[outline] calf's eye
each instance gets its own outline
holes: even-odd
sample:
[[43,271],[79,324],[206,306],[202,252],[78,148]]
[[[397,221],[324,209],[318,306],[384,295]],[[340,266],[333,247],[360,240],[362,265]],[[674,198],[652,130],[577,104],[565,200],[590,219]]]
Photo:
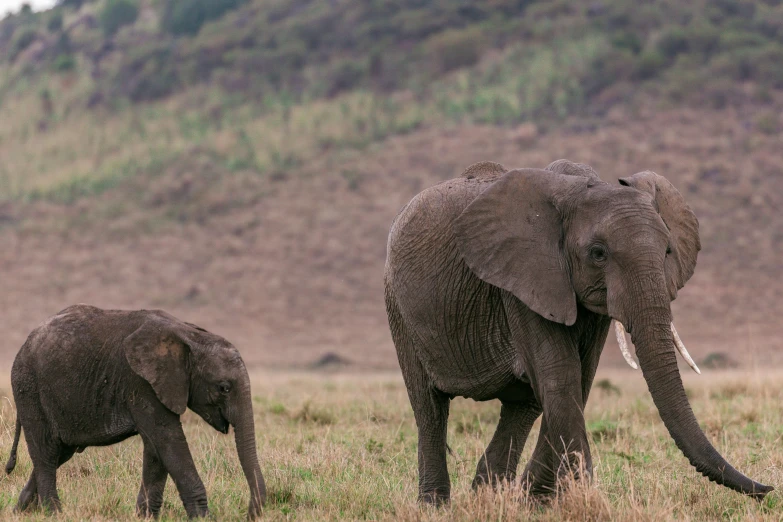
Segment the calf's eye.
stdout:
[[230,384],[228,383],[220,383],[219,386],[220,393],[227,394],[230,392]]

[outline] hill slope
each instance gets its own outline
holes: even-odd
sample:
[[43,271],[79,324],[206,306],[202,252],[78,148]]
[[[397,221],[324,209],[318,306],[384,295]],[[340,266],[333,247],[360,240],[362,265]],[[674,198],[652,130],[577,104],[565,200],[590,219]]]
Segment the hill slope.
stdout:
[[[777,316],[783,311],[781,205],[783,162],[780,157],[783,3],[715,0],[636,2],[609,0],[588,3],[493,0],[476,9],[473,2],[392,2],[280,0],[236,2],[192,33],[172,29],[168,1],[139,0],[136,20],[110,34],[101,23],[107,5],[126,0],[104,0],[42,13],[17,13],[0,24],[0,227],[2,280],[0,360],[9,360],[38,321],[76,301],[115,307],[162,307],[236,340],[252,363],[271,365],[306,364],[329,350],[368,367],[396,365],[386,324],[381,285],[387,229],[398,208],[424,187],[456,175],[472,162],[490,159],[512,166],[543,166],[560,157],[592,164],[607,181],[647,168],[666,176],[682,191],[700,218],[703,247],[694,277],[674,304],[680,330],[696,355],[724,349],[745,362],[752,353],[783,360]],[[608,350],[606,363],[620,361],[614,349]]]
[[[382,295],[382,277],[387,229],[398,209],[423,187],[457,175],[469,163],[488,158],[513,166],[544,166],[554,158],[565,157],[592,164],[606,181],[648,168],[665,175],[682,191],[700,219],[703,248],[694,277],[675,302],[675,316],[681,332],[697,358],[713,351],[729,351],[733,358],[747,362],[752,350],[781,362],[779,315],[783,296],[780,253],[783,243],[779,210],[783,204],[783,161],[777,153],[779,139],[747,131],[740,115],[728,110],[719,112],[675,111],[629,117],[617,114],[598,129],[563,129],[521,141],[518,132],[487,126],[463,126],[419,131],[352,154],[328,153],[292,171],[290,178],[277,180],[233,174],[199,150],[161,173],[130,180],[92,199],[69,206],[41,202],[6,207],[7,215],[19,222],[2,231],[4,287],[2,295],[3,354],[10,357],[36,322],[70,303],[86,302],[115,307],[163,307],[237,340],[252,363],[277,365],[306,364],[329,350],[364,365],[394,367],[395,357],[388,333]],[[617,351],[609,348],[605,362],[620,362]],[[128,201],[128,194],[142,193],[140,200]]]

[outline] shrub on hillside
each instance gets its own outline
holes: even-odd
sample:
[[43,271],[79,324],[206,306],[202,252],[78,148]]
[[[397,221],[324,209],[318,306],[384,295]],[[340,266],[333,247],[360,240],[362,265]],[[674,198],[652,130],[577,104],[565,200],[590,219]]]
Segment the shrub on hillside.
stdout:
[[341,92],[355,88],[365,78],[365,69],[362,64],[347,60],[339,63],[332,69],[329,75],[329,86],[327,95],[331,97]]
[[100,22],[105,35],[110,36],[115,34],[121,27],[134,23],[138,17],[139,11],[139,7],[136,0],[108,0],[100,14]]
[[154,42],[139,46],[123,58],[113,81],[120,93],[135,102],[150,101],[164,97],[172,93],[180,84],[178,73],[173,64],[173,50],[167,42]]
[[468,67],[475,64],[480,58],[484,41],[481,30],[477,28],[470,28],[461,30],[455,29],[446,30],[430,38],[425,44],[435,66],[439,72],[443,73],[463,67]]
[[699,53],[707,59],[718,50],[721,38],[721,30],[710,24],[705,22],[689,26],[687,31],[688,45],[689,50],[694,53]]
[[728,19],[738,19],[751,20],[756,12],[756,4],[751,0],[708,0],[705,14],[714,22],[722,22]]
[[59,0],[58,4],[67,7],[78,9],[85,3],[87,3],[87,0]]
[[676,56],[689,50],[689,42],[688,35],[683,27],[675,26],[662,33],[657,43],[657,49],[663,56],[669,59],[675,58]]
[[582,88],[585,96],[589,98],[597,95],[603,90],[613,84],[629,79],[634,73],[634,57],[631,52],[615,48],[611,48],[594,56],[589,67],[584,72],[584,76],[580,79]]
[[727,50],[754,47],[759,47],[768,43],[768,39],[764,35],[757,33],[742,31],[730,31],[723,31],[720,37],[720,49]]
[[206,22],[220,18],[226,13],[245,3],[249,0],[165,0],[162,23],[165,29],[174,35],[195,35]]
[[57,32],[61,30],[63,26],[63,15],[61,10],[53,10],[51,15],[47,23],[47,29],[51,32]]
[[53,67],[55,71],[60,72],[64,72],[73,70],[76,66],[76,61],[75,57],[71,54],[61,54],[56,57],[53,63]]
[[666,59],[663,54],[657,50],[648,50],[639,55],[634,72],[634,77],[639,80],[646,80],[657,76],[666,66]]
[[713,75],[737,81],[755,81],[768,86],[778,88],[783,87],[783,46],[772,43],[759,48],[741,49],[731,52],[722,53],[710,62],[709,68]]
[[628,50],[634,54],[638,54],[642,50],[643,46],[642,41],[636,33],[631,31],[621,31],[614,34],[611,38],[612,47],[622,50]]
[[10,59],[13,63],[17,56],[30,46],[38,37],[37,31],[34,29],[29,27],[23,29],[15,34],[11,45]]

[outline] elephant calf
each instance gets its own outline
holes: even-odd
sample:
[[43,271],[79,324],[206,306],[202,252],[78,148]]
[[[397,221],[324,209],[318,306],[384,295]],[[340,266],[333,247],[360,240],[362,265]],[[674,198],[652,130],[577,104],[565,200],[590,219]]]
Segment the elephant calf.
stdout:
[[189,517],[205,516],[208,512],[206,490],[196,470],[179,418],[188,406],[218,431],[227,433],[230,425],[234,426],[238,457],[250,488],[249,519],[259,515],[266,496],[264,481],[257,458],[249,377],[241,356],[233,345],[221,337],[160,311],[129,311],[107,310],[80,304],[65,309],[35,329],[20,350],[13,364],[11,378],[17,413],[15,436],[6,472],[10,473],[15,466],[18,443],[23,427],[33,468],[30,478],[20,495],[16,509],[21,512],[35,502],[48,510],[60,511],[60,502],[56,487],[56,469],[86,447],[111,445],[137,434],[141,435],[144,445],[142,481],[137,501],[137,514],[157,517],[162,504],[164,488],[168,475],[172,476]]

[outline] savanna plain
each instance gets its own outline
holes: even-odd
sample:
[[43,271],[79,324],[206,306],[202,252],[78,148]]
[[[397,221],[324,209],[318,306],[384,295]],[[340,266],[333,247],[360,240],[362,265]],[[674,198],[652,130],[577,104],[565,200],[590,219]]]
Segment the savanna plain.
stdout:
[[[760,503],[709,482],[689,465],[663,426],[639,372],[607,370],[598,374],[586,411],[595,467],[593,484],[570,484],[548,507],[537,504],[512,482],[496,490],[486,488],[475,493],[470,489],[475,467],[493,433],[499,416],[499,403],[456,399],[452,402],[448,442],[453,452],[448,459],[452,483],[451,506],[438,509],[417,506],[416,426],[402,379],[395,373],[253,373],[254,401],[258,448],[269,494],[264,516],[270,520],[617,520],[780,520],[783,516],[780,487]],[[783,483],[782,416],[783,372],[752,370],[705,370],[701,376],[684,374],[685,387],[701,426],[722,454],[746,474],[762,482],[779,486]],[[87,449],[60,468],[57,481],[64,508],[59,520],[136,520],[134,506],[141,475],[142,447],[139,437],[110,447]],[[232,437],[219,434],[190,411],[182,419],[198,470],[208,491],[211,515],[218,520],[245,520],[247,488],[237,460]],[[42,512],[18,516],[10,511],[32,468],[23,443],[15,472],[0,479],[0,509],[5,520],[46,520]],[[3,384],[0,414],[0,446],[5,457],[12,442],[15,411],[7,397],[10,391],[7,381]],[[185,513],[172,482],[168,481],[161,520],[184,519]],[[521,460],[529,459],[538,429],[536,423]]]

